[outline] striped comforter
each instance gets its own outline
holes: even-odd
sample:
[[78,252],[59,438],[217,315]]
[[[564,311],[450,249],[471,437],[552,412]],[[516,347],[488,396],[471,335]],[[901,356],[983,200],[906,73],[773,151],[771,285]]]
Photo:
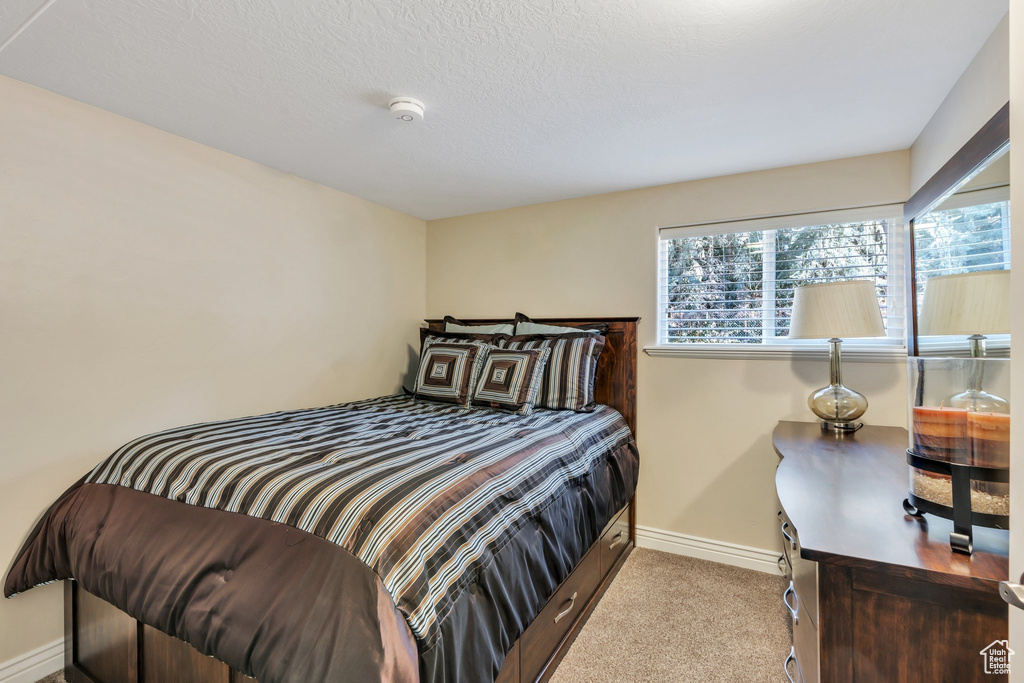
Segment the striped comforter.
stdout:
[[541,410],[526,416],[419,401],[403,396],[392,396],[314,409],[291,411],[177,428],[140,438],[123,446],[88,475],[87,482],[123,486],[192,505],[239,513],[296,527],[344,548],[373,569],[405,618],[422,651],[438,640],[440,621],[477,572],[512,538],[525,520],[539,513],[562,489],[587,476],[601,457],[632,442],[632,435],[619,413],[602,405],[593,413]]

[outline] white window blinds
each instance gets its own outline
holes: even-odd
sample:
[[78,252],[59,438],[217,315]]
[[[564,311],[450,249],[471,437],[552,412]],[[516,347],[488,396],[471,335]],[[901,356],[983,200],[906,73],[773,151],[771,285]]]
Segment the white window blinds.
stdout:
[[701,344],[706,345],[780,345],[805,346],[808,342],[787,339],[794,289],[804,283],[867,278],[875,282],[888,336],[875,340],[850,340],[856,344],[903,346],[905,338],[904,269],[901,206],[876,207],[665,229],[660,230],[659,273],[659,345]]

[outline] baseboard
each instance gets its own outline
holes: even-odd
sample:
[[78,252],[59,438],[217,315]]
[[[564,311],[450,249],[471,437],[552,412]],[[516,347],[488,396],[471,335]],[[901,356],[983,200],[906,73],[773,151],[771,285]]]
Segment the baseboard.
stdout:
[[0,663],[0,683],[33,683],[64,668],[64,640],[61,638],[6,662]]
[[781,574],[778,562],[781,552],[755,548],[637,525],[636,530],[637,546],[721,563],[772,574]]

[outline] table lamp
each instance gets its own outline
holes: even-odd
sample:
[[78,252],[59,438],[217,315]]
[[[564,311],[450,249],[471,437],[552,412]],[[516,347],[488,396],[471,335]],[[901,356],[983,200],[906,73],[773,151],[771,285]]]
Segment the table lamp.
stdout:
[[980,358],[986,355],[986,334],[1001,334],[1010,332],[1010,270],[989,270],[969,273],[931,277],[927,280],[919,320],[919,335],[968,335],[972,357]]
[[[926,282],[918,328],[920,335],[968,335],[971,358],[983,359],[986,355],[986,334],[1004,334],[1010,332],[1010,270],[989,270],[977,272],[930,277]],[[984,362],[972,363],[967,390],[949,398],[946,406],[986,412],[1009,412],[1009,405],[1007,401],[982,390]]]
[[852,280],[804,285],[796,288],[790,326],[789,339],[828,339],[830,347],[830,384],[812,393],[808,400],[808,406],[822,421],[822,428],[842,432],[852,432],[864,425],[856,421],[867,410],[867,399],[861,394],[843,385],[841,379],[841,338],[883,337],[885,333],[874,282],[870,280]]

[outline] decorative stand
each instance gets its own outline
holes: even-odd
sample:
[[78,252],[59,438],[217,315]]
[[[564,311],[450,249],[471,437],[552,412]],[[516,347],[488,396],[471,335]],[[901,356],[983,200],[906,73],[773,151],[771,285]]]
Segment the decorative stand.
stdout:
[[950,534],[950,545],[953,551],[970,555],[973,551],[973,525],[1009,530],[1009,516],[972,511],[972,481],[1002,483],[1009,483],[1009,469],[974,466],[934,460],[916,454],[908,448],[907,461],[912,468],[950,477],[952,481],[952,506],[948,506],[917,496],[912,492],[908,493],[908,498],[903,501],[904,510],[910,515],[920,518],[924,512],[952,520],[955,528]]
[[905,512],[919,518],[926,513],[952,520],[954,528],[950,536],[950,546],[956,552],[970,555],[973,550],[973,525],[1008,530],[1010,508],[1009,485],[1010,424],[1009,401],[982,390],[982,378],[987,378],[1000,393],[1009,392],[1009,359],[990,359],[974,357],[968,359],[952,358],[908,358],[909,381],[909,442],[907,452],[909,475],[908,497],[902,502]]

